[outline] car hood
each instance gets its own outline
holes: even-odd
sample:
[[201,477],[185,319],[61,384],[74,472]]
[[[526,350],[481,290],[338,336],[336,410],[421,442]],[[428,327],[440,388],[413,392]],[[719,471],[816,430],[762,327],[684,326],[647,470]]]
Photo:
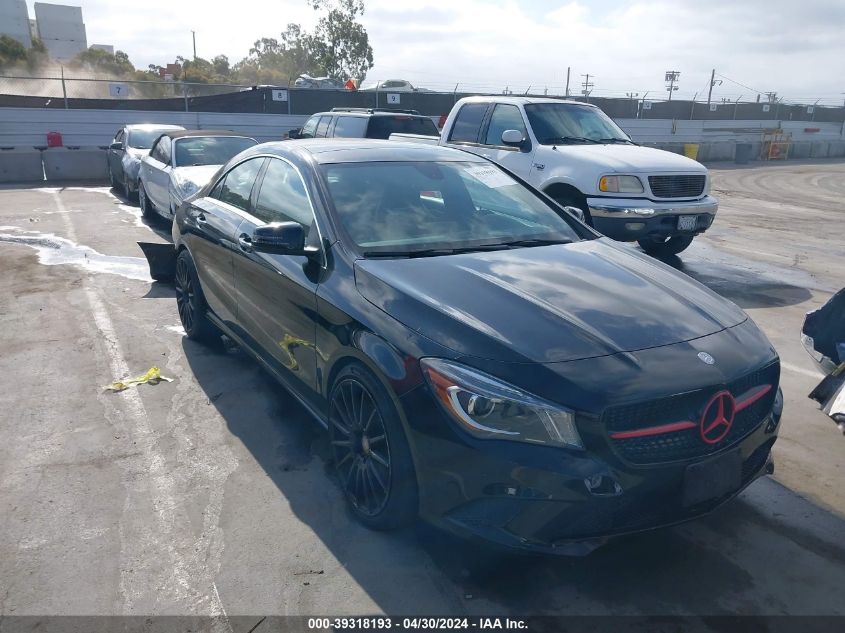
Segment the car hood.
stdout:
[[185,182],[193,182],[199,189],[206,185],[212,177],[219,169],[221,165],[205,165],[201,166],[187,166],[174,168],[171,173],[175,179]]
[[508,362],[562,362],[641,350],[696,339],[742,323],[748,318],[741,309],[685,275],[628,247],[603,238],[571,244],[414,259],[363,259],[355,261],[356,286],[368,301],[420,334],[464,355]]
[[604,172],[631,173],[656,173],[667,172],[706,173],[706,168],[698,162],[675,153],[648,147],[619,144],[568,144],[570,145],[540,146],[545,152],[553,152],[583,162],[590,162]]

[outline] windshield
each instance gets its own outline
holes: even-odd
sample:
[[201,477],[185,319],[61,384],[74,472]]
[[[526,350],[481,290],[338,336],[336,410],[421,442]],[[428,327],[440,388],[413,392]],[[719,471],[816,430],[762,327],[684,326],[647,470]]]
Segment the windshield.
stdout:
[[494,165],[475,162],[379,162],[330,164],[322,167],[338,220],[352,240],[366,256],[423,254],[431,250],[482,250],[555,242],[564,243],[581,240],[575,221],[561,216],[542,199]]
[[244,150],[257,144],[254,139],[243,137],[235,137],[216,136],[212,137],[193,137],[178,139],[176,143],[174,166],[222,165],[226,163],[234,156]]
[[136,130],[130,130],[129,132],[127,145],[132,148],[141,149],[150,149],[155,140],[164,133],[171,130],[167,129],[138,129]]
[[607,143],[617,141],[630,142],[628,136],[606,115],[599,109],[595,107],[561,103],[540,103],[525,105],[525,111],[538,142],[542,144],[558,144],[570,142],[598,142]]
[[392,133],[400,133],[424,135],[440,136],[436,126],[432,120],[426,117],[396,115],[398,116],[387,116],[379,115],[370,118],[367,134],[367,138],[388,140]]

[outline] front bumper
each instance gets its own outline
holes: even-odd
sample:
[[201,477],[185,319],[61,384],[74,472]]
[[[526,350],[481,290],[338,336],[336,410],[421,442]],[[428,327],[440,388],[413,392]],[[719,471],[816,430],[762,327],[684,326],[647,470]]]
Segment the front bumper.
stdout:
[[[776,440],[782,411],[782,398],[766,413],[754,429],[728,448],[705,457],[670,463],[637,466],[600,451],[570,451],[553,447],[502,441],[481,441],[455,437],[448,429],[454,426],[434,402],[426,387],[419,387],[401,398],[408,419],[420,490],[420,515],[426,520],[450,532],[507,549],[558,555],[585,555],[615,536],[673,525],[701,517],[736,496],[758,477],[774,471],[771,449]],[[742,464],[740,486],[720,496],[687,507],[683,502],[684,479],[687,467],[738,449]]]
[[[713,223],[718,207],[718,200],[708,195],[698,200],[686,202],[657,202],[641,199],[601,198],[587,198],[587,202],[592,219],[594,228],[607,236],[620,241],[633,241],[646,238],[662,238],[678,235],[694,235],[704,232]],[[697,216],[694,230],[678,230],[678,216]]]

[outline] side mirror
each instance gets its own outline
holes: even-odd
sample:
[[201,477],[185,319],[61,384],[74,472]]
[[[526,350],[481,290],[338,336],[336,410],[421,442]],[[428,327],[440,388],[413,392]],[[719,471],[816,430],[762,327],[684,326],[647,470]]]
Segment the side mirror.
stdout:
[[252,237],[252,247],[255,251],[281,255],[306,255],[305,242],[305,232],[303,226],[295,222],[282,222],[269,224],[255,228]]
[[124,150],[124,144],[121,142],[114,142],[109,145],[109,149],[111,150],[120,151]]
[[501,138],[503,145],[512,146],[521,146],[525,139],[522,132],[514,129],[508,129],[503,132]]
[[288,138],[291,139],[298,139],[301,131],[301,128],[295,128],[288,131]]
[[583,210],[577,207],[571,206],[564,206],[563,209],[571,215],[577,219],[582,222],[586,222],[585,214]]

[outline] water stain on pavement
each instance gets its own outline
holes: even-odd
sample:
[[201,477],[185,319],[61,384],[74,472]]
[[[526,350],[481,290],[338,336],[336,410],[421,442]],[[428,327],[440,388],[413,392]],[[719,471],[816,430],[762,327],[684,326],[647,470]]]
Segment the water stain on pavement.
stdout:
[[91,272],[118,275],[125,278],[147,282],[151,282],[147,261],[143,258],[104,255],[91,248],[54,235],[20,230],[15,227],[1,226],[0,243],[22,244],[37,250],[40,264],[49,265],[71,265],[83,268]]

